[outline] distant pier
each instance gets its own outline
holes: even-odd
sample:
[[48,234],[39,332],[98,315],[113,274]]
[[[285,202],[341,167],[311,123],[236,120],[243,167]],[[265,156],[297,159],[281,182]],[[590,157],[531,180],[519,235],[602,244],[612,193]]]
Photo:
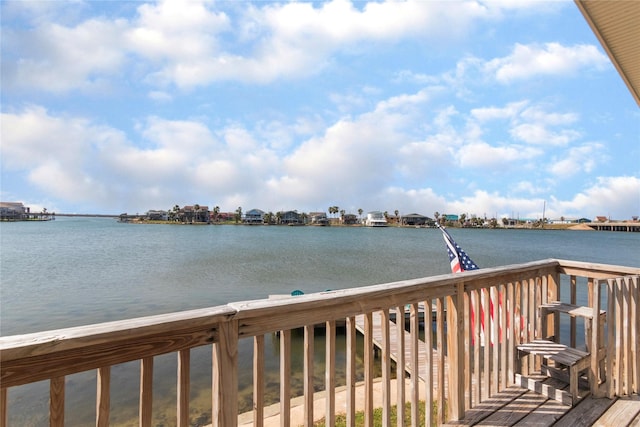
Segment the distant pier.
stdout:
[[640,232],[640,222],[607,222],[603,223],[593,222],[589,223],[584,224],[595,230],[600,231],[607,231],[630,232]]

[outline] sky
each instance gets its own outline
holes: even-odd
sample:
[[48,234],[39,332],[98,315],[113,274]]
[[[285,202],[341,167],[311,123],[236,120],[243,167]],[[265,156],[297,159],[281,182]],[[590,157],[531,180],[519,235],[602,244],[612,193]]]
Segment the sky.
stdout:
[[628,219],[640,214],[640,109],[573,1],[357,1],[297,2],[237,1],[76,1],[1,1],[1,199],[56,213],[129,214],[196,204],[227,211],[327,211],[333,205],[348,213],[374,210],[433,216],[434,212],[504,218],[595,218]]

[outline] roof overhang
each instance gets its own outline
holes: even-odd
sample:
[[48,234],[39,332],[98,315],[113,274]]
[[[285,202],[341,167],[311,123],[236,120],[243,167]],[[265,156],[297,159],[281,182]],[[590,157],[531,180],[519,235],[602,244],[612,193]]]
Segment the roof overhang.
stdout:
[[640,0],[620,0],[616,1],[604,0],[574,0],[578,7],[605,50],[627,86],[636,102],[640,107]]

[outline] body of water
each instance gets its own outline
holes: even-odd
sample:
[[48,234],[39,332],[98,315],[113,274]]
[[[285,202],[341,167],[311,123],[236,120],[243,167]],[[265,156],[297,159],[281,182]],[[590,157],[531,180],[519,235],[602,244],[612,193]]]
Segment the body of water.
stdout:
[[[102,218],[58,218],[54,221],[0,223],[0,332],[4,336],[219,305],[230,302],[264,298],[271,294],[288,294],[297,288],[306,293],[355,287],[448,273],[449,264],[441,233],[438,229],[341,227],[207,226],[126,224]],[[481,268],[553,258],[632,266],[640,266],[640,233],[534,230],[451,229],[451,235]],[[112,387],[113,425],[136,425],[138,378],[136,363],[114,368]],[[10,425],[46,425],[47,389],[46,383],[10,389]],[[81,403],[86,393],[95,393],[95,374],[81,374],[67,378],[67,425],[86,425],[94,416],[94,402]],[[193,407],[210,407],[210,347],[193,351]],[[157,358],[155,383],[175,391],[175,355]],[[267,337],[272,353],[267,356],[267,365],[273,373],[267,380],[269,389],[277,388],[278,346],[275,337]],[[241,360],[241,387],[251,383],[251,341],[243,339],[241,352],[250,356]],[[174,407],[175,396],[157,395],[153,408]],[[171,412],[159,411],[156,425],[172,425]],[[208,422],[206,409],[193,415],[194,424]],[[323,343],[317,342],[317,360],[323,360]],[[251,402],[249,394],[245,406],[250,409]]]

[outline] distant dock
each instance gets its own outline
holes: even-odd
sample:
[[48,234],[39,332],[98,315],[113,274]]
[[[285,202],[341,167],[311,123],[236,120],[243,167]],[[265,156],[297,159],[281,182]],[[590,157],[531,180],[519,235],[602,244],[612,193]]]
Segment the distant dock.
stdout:
[[584,224],[597,231],[606,231],[629,232],[640,232],[640,222],[606,222],[602,223],[598,222],[593,222]]

